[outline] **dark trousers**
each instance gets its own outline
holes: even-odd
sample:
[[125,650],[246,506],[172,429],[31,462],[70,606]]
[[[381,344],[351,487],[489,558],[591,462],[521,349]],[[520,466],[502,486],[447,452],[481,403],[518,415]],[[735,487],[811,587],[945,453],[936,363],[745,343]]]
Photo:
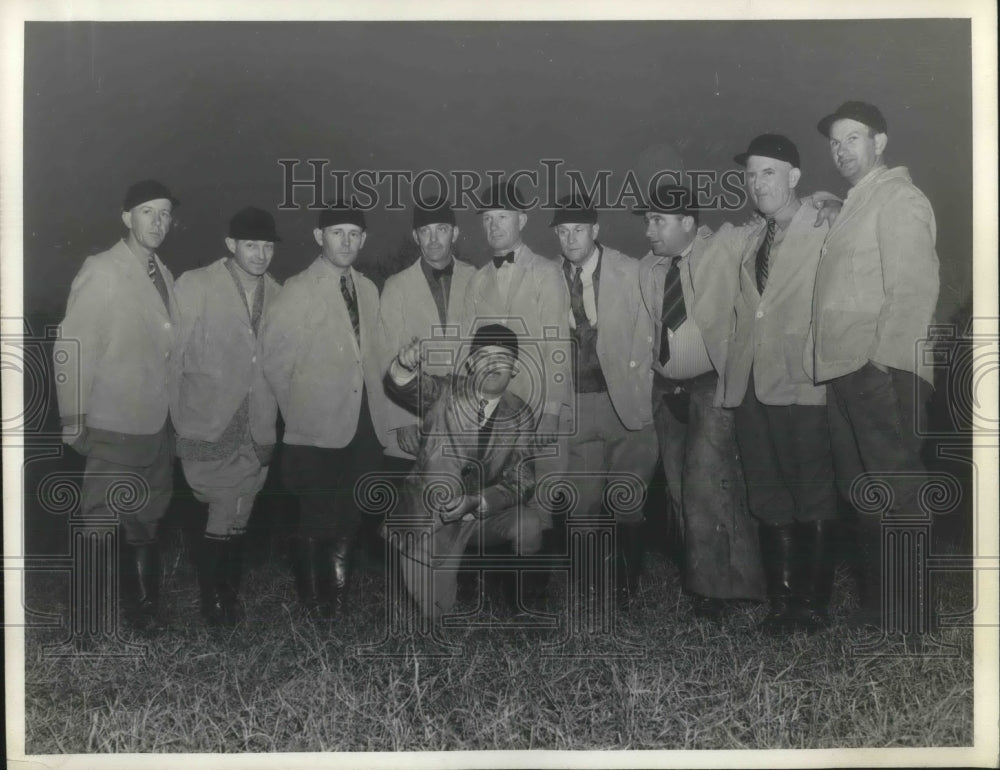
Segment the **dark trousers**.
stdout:
[[365,394],[362,401],[357,430],[351,442],[344,447],[335,449],[300,445],[284,445],[282,449],[281,475],[284,486],[297,497],[299,505],[299,535],[320,538],[353,537],[359,527],[364,510],[355,494],[357,482],[365,474],[381,470],[382,448],[374,429]]
[[837,519],[837,505],[829,423],[826,406],[789,405],[775,406],[762,404],[756,397],[752,373],[743,403],[736,410],[736,432],[746,483],[750,511],[757,519],[769,526],[780,526],[794,521],[805,522]]
[[[918,492],[925,479],[926,470],[920,454],[922,440],[916,429],[918,410],[925,408],[929,385],[911,372],[891,368],[885,374],[869,362],[859,370],[831,381],[828,387],[828,412],[837,483],[841,492],[858,512],[873,515],[919,516]],[[871,475],[870,482],[858,478],[866,473]]]

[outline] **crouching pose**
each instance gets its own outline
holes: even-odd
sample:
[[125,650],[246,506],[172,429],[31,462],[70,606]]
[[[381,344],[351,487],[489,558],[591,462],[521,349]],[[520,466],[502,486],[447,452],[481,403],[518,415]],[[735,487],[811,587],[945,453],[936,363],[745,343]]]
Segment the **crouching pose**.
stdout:
[[419,373],[422,354],[420,342],[416,338],[399,351],[385,378],[387,389],[419,411],[422,434],[416,461],[403,486],[402,515],[408,519],[428,519],[432,537],[400,541],[403,579],[423,614],[438,621],[455,603],[458,561],[473,537],[480,533],[483,546],[512,542],[521,555],[538,552],[546,524],[537,509],[521,506],[535,485],[530,452],[534,416],[523,400],[506,390],[517,371],[518,343],[516,334],[501,324],[487,324],[476,331],[462,372],[445,377]]

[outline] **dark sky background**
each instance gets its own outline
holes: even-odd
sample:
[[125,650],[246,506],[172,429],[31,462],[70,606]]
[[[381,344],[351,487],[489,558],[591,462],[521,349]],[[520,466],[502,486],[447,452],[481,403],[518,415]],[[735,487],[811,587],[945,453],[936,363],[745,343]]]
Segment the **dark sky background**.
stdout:
[[[149,176],[165,181],[182,201],[178,224],[160,251],[175,275],[221,256],[228,217],[248,203],[273,210],[283,239],[271,270],[280,280],[304,268],[318,252],[311,235],[315,220],[307,190],[297,194],[302,210],[276,211],[283,195],[280,158],[327,158],[331,169],[540,170],[540,158],[559,158],[589,176],[601,168],[611,169],[613,192],[631,168],[644,178],[657,168],[725,170],[756,134],[771,130],[789,135],[801,150],[803,173],[800,191],[847,191],[814,124],[846,99],[868,100],[880,106],[889,124],[888,164],[908,166],[916,184],[928,195],[937,216],[942,285],[938,317],[946,320],[970,297],[972,270],[972,170],[970,28],[966,20],[891,21],[442,23],[28,23],[25,36],[24,151],[24,240],[25,312],[53,323],[61,319],[70,282],[86,256],[111,246],[121,233],[120,202],[128,183]],[[378,210],[369,213],[369,238],[357,266],[375,273],[409,235],[411,213]],[[602,216],[602,240],[638,258],[648,250],[640,222],[625,212]],[[486,243],[474,213],[459,213],[461,254],[478,265],[487,257]],[[536,251],[554,256],[557,245],[545,212],[534,212],[524,237]],[[708,214],[707,223],[746,219],[747,211]]]

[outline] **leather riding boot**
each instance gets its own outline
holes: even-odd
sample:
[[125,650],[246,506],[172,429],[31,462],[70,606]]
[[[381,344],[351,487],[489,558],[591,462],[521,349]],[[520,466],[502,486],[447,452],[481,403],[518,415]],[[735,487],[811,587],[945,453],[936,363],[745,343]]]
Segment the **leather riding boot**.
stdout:
[[160,558],[158,542],[153,541],[142,544],[127,544],[123,560],[124,572],[123,577],[127,576],[127,594],[129,599],[126,616],[137,627],[146,628],[156,624],[159,610],[160,568]]
[[[550,569],[521,570],[521,595],[522,605],[527,609],[540,609],[545,605],[546,595],[552,574]],[[556,527],[542,531],[541,544],[537,554],[541,556],[550,556],[558,553],[561,545],[560,537],[564,538],[564,531],[559,531]]]
[[633,600],[638,597],[638,584],[642,569],[644,550],[644,545],[640,530],[640,524],[631,524],[627,525],[619,524],[616,529],[616,601],[620,609],[627,610]]
[[198,544],[197,559],[197,567],[200,601],[200,610],[203,617],[210,626],[218,625],[222,622],[223,616],[222,608],[216,586],[216,571],[219,558],[219,540],[213,537],[203,536]]
[[292,561],[297,593],[300,601],[307,612],[314,613],[319,609],[319,604],[323,599],[325,576],[329,574],[327,566],[322,557],[323,543],[318,537],[299,535],[292,540]]
[[347,607],[347,594],[349,586],[350,561],[353,544],[353,538],[346,535],[339,535],[330,543],[327,551],[331,578],[329,582],[329,603],[335,616],[341,616]]
[[874,628],[879,629],[883,628],[882,607],[882,541],[883,537],[881,519],[877,516],[860,514],[857,521],[857,541],[860,560],[859,564],[861,597],[860,608],[848,619],[848,626],[855,628]]
[[222,612],[223,623],[230,626],[234,625],[242,619],[242,610],[239,599],[239,590],[241,581],[243,536],[234,536],[220,542],[220,557],[216,565],[216,589]]
[[769,612],[759,627],[762,632],[774,634],[786,632],[794,629],[798,615],[796,608],[794,563],[795,553],[795,523],[779,525],[760,525],[760,542],[769,603]]
[[829,624],[828,610],[831,596],[834,576],[837,524],[835,520],[803,522],[799,524],[800,544],[800,581],[805,624],[813,630],[821,630]]

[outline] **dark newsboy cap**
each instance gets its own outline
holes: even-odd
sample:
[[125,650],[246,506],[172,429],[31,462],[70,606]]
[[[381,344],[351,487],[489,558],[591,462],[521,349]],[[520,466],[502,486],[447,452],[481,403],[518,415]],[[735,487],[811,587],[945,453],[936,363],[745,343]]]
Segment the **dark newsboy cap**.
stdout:
[[281,238],[277,235],[274,217],[267,211],[253,207],[245,207],[235,214],[231,219],[229,223],[228,237],[237,240],[275,242],[280,242]]
[[837,121],[843,119],[850,119],[865,124],[877,133],[887,133],[887,124],[885,118],[877,107],[871,104],[859,101],[848,101],[843,104],[833,113],[820,120],[817,127],[821,134],[829,138],[832,125]]
[[524,197],[514,184],[501,180],[486,190],[482,199],[482,207],[477,210],[477,215],[493,210],[526,211],[528,207],[524,201]]
[[598,220],[598,214],[590,201],[584,197],[567,195],[560,199],[557,203],[558,207],[554,212],[553,218],[549,226],[554,227],[564,224],[596,224]]
[[321,231],[327,227],[344,224],[352,224],[358,226],[361,230],[366,230],[366,222],[364,213],[362,210],[350,207],[343,203],[336,203],[320,211],[318,219],[318,227]]
[[446,198],[432,202],[416,200],[413,215],[413,229],[417,230],[425,226],[433,224],[447,224],[455,227],[456,221],[454,211]]
[[777,134],[762,134],[752,140],[746,152],[734,156],[734,161],[741,166],[745,166],[749,156],[758,156],[770,158],[786,162],[797,168],[801,167],[799,153],[794,143],[785,136]]
[[174,197],[166,186],[156,180],[148,179],[133,183],[128,189],[124,198],[122,210],[128,211],[141,204],[152,200],[165,199],[169,200],[174,208],[181,203]]
[[650,212],[666,213],[684,216],[696,216],[697,209],[693,202],[691,191],[685,187],[673,184],[662,184],[657,187],[652,199],[647,204],[634,208],[632,214],[642,216]]
[[482,326],[474,333],[470,351],[470,356],[483,347],[496,346],[507,349],[515,359],[518,355],[518,342],[517,335],[509,327],[495,323]]

